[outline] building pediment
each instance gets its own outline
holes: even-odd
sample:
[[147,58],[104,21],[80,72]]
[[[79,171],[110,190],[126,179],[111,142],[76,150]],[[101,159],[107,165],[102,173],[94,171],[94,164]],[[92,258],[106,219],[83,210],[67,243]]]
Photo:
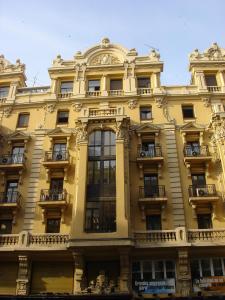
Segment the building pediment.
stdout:
[[202,53],[200,53],[198,49],[196,49],[191,53],[189,57],[191,62],[194,61],[221,61],[221,60],[225,61],[225,49],[220,47],[219,47],[217,43],[213,43],[212,46],[207,49]]
[[199,124],[197,124],[193,122],[190,122],[180,127],[180,131],[183,132],[198,132],[203,131],[205,130],[205,126],[203,126]]
[[15,132],[7,136],[7,140],[10,141],[26,140],[27,140],[31,137],[28,134],[21,131],[15,131]]
[[72,132],[70,129],[58,127],[52,130],[48,131],[48,136],[51,137],[67,137],[71,136]]
[[159,133],[160,129],[158,126],[148,123],[144,123],[146,124],[143,124],[139,126],[135,127],[135,132],[139,134],[157,133]]
[[5,59],[4,55],[0,55],[0,73],[5,73],[20,72],[24,72],[25,68],[25,65],[21,63],[19,59],[17,59],[16,64],[13,64],[9,62],[9,61]]

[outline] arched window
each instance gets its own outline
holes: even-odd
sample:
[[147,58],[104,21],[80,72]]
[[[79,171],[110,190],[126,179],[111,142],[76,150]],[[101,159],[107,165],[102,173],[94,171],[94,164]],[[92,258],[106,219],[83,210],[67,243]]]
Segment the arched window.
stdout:
[[115,175],[116,167],[115,144],[115,133],[111,131],[94,131],[89,135],[88,158],[88,173],[87,188],[86,211],[86,232],[112,232],[116,230],[116,214],[115,210],[116,190],[116,173]]

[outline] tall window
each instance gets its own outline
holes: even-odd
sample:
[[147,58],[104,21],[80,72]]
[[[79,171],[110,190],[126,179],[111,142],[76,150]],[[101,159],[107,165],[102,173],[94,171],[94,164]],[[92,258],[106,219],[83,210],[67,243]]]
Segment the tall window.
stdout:
[[139,77],[138,79],[137,77],[137,82],[138,88],[150,88],[150,78],[148,77]]
[[89,137],[88,169],[87,199],[86,210],[86,231],[91,232],[112,232],[116,230],[116,210],[115,204],[116,186],[115,182],[116,178],[115,172],[116,168],[115,151],[115,134],[111,131],[94,131]]
[[9,86],[1,86],[0,89],[0,99],[3,98],[7,98],[8,96],[9,90]]
[[140,120],[148,120],[152,119],[152,110],[151,106],[147,106],[149,107],[140,107]]
[[194,112],[193,105],[182,105],[182,110],[184,120],[185,119],[192,118],[196,117],[194,115]]
[[217,86],[217,82],[216,77],[215,75],[205,75],[205,79],[207,87],[208,86]]
[[20,114],[19,114],[17,123],[17,127],[28,127],[29,119],[29,113],[22,113]]
[[60,88],[60,90],[61,94],[70,93],[72,92],[73,88],[73,81],[64,81],[66,82],[62,82]]
[[88,83],[88,90],[89,92],[100,91],[100,80],[89,80]]

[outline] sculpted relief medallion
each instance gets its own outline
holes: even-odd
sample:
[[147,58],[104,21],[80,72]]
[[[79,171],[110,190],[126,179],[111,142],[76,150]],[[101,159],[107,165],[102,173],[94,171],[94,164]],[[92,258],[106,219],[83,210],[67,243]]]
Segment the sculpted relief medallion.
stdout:
[[116,57],[110,54],[101,54],[96,56],[91,60],[90,65],[104,65],[117,64],[121,63],[118,57]]

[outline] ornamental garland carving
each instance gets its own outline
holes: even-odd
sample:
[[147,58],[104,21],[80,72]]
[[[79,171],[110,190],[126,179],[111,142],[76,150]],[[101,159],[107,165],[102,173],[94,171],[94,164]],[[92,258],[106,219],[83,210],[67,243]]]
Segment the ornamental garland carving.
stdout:
[[138,103],[139,102],[135,99],[130,100],[128,102],[128,106],[130,110],[131,108],[131,110],[136,108]]
[[12,107],[7,107],[3,109],[3,116],[7,118],[11,115],[12,109]]
[[43,108],[47,111],[45,112],[52,113],[53,113],[56,105],[54,104],[48,104]]
[[80,112],[82,108],[83,104],[82,106],[82,103],[74,103],[73,105],[72,103],[73,110],[77,112]]
[[166,104],[167,103],[166,99],[162,96],[157,96],[159,97],[155,97],[155,101],[158,108],[162,108],[164,104]]
[[210,98],[211,97],[203,97],[202,100],[203,102],[205,107],[209,107],[210,105],[210,101],[211,103]]
[[225,119],[223,118],[218,117],[220,116],[216,116],[214,117],[213,118],[212,123],[211,125],[213,129],[213,133],[214,132],[211,139],[213,144],[214,143],[219,142],[219,143],[224,144],[225,140]]
[[213,43],[212,46],[202,53],[200,53],[198,49],[196,49],[189,55],[190,61],[205,60],[212,61],[221,60],[225,60],[225,49],[219,47],[217,43]]
[[110,54],[101,54],[96,56],[91,60],[90,65],[104,65],[119,64],[120,62],[119,58],[114,56]]

